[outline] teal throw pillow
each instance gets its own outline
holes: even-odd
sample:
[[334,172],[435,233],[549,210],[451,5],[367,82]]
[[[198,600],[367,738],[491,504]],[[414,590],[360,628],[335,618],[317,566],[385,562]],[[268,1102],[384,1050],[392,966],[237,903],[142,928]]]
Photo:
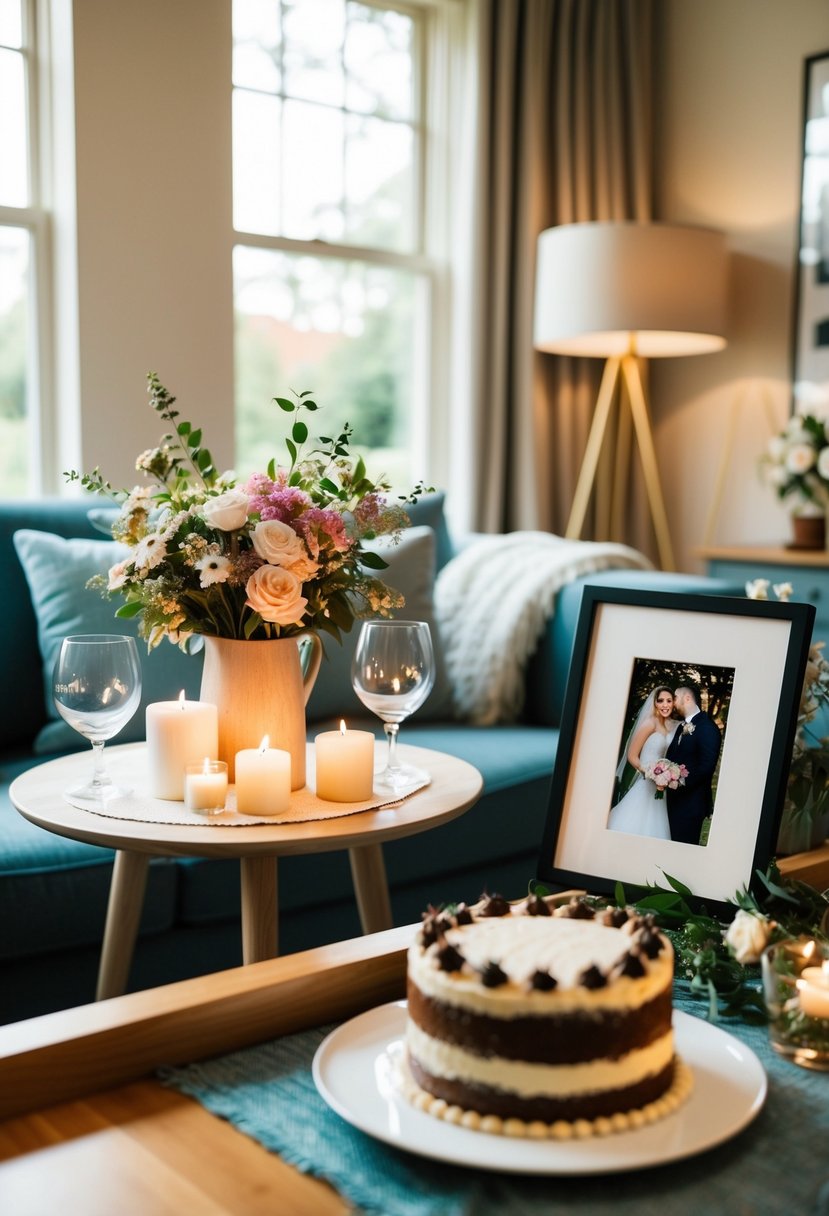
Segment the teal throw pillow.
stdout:
[[[430,627],[436,665],[435,685],[425,703],[413,716],[418,721],[448,720],[452,718],[452,695],[443,652],[435,619],[433,599],[436,559],[436,538],[432,527],[407,528],[396,545],[382,538],[372,543],[372,547],[388,564],[388,568],[377,573],[385,582],[405,596],[406,604],[394,614],[397,619],[425,621]],[[316,683],[307,706],[307,716],[310,721],[340,716],[348,720],[357,716],[366,717],[370,712],[358,699],[351,686],[351,666],[361,622],[357,620],[348,634],[344,634],[341,644],[327,634],[322,636],[325,654]]]
[[[95,574],[103,574],[127,554],[127,547],[112,541],[60,537],[51,533],[20,529],[14,533],[13,541],[28,583],[37,621],[47,712],[53,720],[43,727],[33,743],[36,755],[74,749],[85,744],[80,735],[59,718],[52,696],[52,672],[62,639],[71,634],[106,633],[137,635],[137,621],[115,617],[121,598],[106,599],[100,592],[85,585]],[[151,702],[174,699],[183,688],[189,700],[198,698],[201,679],[202,655],[187,655],[166,641],[148,654],[145,641],[137,639],[142,669],[142,699],[139,709],[113,742],[135,742],[145,738],[145,707]]]

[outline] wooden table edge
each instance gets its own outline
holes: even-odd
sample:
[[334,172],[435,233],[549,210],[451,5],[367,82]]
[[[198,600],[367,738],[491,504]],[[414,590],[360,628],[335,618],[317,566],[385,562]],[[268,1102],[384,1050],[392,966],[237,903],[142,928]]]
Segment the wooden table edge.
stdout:
[[406,953],[418,926],[410,925],[270,960],[34,1018],[0,1027],[0,1120],[139,1079],[164,1066],[184,1063],[235,1050],[329,1021],[340,1020],[405,994]]

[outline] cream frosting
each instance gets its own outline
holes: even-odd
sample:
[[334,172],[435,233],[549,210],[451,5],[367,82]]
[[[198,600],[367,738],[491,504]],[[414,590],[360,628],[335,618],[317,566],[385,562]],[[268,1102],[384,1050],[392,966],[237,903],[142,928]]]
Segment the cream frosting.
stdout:
[[[579,977],[592,964],[607,976],[632,948],[630,928],[616,929],[596,922],[558,917],[511,916],[478,920],[473,924],[445,930],[446,941],[460,950],[469,967],[459,972],[445,972],[439,968],[437,943],[425,950],[416,944],[409,951],[408,968],[411,979],[425,996],[475,1013],[505,1018],[536,1014],[549,1016],[552,1010],[564,1012],[639,1008],[670,986],[673,974],[673,950],[663,937],[663,949],[655,959],[643,959],[647,974],[639,978],[615,977],[603,988],[589,989],[580,984]],[[490,962],[498,963],[509,982],[496,988],[485,988],[477,974]],[[558,984],[553,993],[532,990],[529,983],[536,969],[549,971]]]
[[582,1063],[562,1065],[534,1064],[491,1056],[479,1056],[426,1034],[409,1019],[406,1034],[407,1047],[413,1057],[432,1075],[448,1080],[459,1079],[468,1084],[481,1084],[525,1098],[554,1095],[560,1098],[576,1095],[581,1096],[633,1085],[667,1067],[673,1056],[673,1033],[669,1032],[643,1048],[634,1050],[615,1060],[599,1059]]

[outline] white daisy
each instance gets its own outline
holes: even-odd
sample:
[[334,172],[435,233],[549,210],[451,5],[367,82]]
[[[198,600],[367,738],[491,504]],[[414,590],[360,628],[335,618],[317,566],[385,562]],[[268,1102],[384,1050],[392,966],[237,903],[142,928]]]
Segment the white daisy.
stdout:
[[217,554],[209,554],[195,563],[195,567],[200,573],[200,584],[203,589],[213,584],[224,582],[229,578],[231,571],[231,562],[227,557]]
[[136,568],[151,570],[160,564],[167,555],[167,547],[163,538],[159,534],[151,533],[145,537],[136,547],[133,559]]

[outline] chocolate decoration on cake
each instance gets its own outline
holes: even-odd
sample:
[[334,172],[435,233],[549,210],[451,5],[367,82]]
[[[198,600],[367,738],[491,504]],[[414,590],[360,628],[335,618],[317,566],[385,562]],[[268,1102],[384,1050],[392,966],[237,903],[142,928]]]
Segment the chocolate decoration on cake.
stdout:
[[602,922],[609,927],[619,928],[627,922],[629,918],[627,910],[623,908],[607,908],[602,917]]
[[442,970],[450,973],[460,971],[464,963],[464,957],[458,949],[450,944],[446,943],[438,950],[436,955],[439,967]]
[[541,898],[534,894],[528,898],[525,911],[528,916],[544,916],[548,917],[552,915],[549,905]]
[[510,906],[507,900],[497,892],[493,894],[482,897],[484,901],[483,906],[479,913],[480,917],[490,918],[495,917],[502,917],[510,914]]
[[538,969],[533,974],[530,981],[531,988],[535,990],[545,992],[554,990],[557,986],[557,980],[547,971]]
[[646,973],[646,969],[640,958],[632,953],[628,953],[619,965],[615,973],[619,976],[624,976],[635,979],[642,978]]
[[659,954],[663,948],[663,944],[659,936],[653,931],[646,929],[637,936],[635,940],[641,952],[645,954],[649,959],[655,959]]
[[464,925],[473,923],[473,919],[472,912],[465,903],[461,903],[456,908],[454,916],[454,921],[457,926]]
[[593,920],[595,915],[593,909],[582,899],[573,899],[564,908],[562,914],[572,919]]
[[438,930],[437,919],[433,914],[427,913],[424,916],[422,927],[419,939],[421,944],[425,949],[438,940],[439,933]]
[[594,965],[591,965],[580,974],[579,978],[579,982],[581,986],[589,990],[597,990],[607,986],[607,976]]
[[496,962],[490,960],[481,971],[481,981],[484,986],[488,988],[494,988],[499,987],[508,982],[508,977]]

